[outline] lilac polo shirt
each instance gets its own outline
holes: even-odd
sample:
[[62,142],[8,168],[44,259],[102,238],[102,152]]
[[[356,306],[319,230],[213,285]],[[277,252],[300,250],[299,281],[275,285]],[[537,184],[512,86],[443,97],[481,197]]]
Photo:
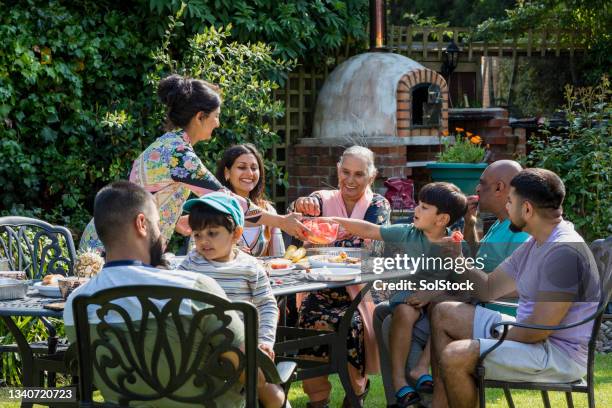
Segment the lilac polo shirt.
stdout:
[[[568,324],[582,320],[596,311],[599,294],[599,280],[596,263],[583,238],[575,231],[572,223],[563,220],[554,229],[544,244],[540,245],[531,237],[507,258],[499,267],[515,281],[519,298],[516,322],[525,322],[532,314],[536,301],[551,301],[551,297],[545,294],[550,292],[568,294],[574,301],[560,325]],[[552,332],[548,339],[552,344],[568,354],[572,359],[583,366],[587,365],[588,343],[593,325],[593,321],[576,327]]]

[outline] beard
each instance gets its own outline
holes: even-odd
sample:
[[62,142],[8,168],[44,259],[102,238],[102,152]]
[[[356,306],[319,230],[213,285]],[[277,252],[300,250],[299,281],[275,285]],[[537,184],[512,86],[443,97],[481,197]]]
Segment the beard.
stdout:
[[168,266],[163,258],[164,248],[164,240],[161,234],[154,238],[153,237],[150,239],[149,246],[150,262],[151,266],[156,267],[160,266],[164,267]]
[[511,231],[515,233],[522,232],[524,227],[525,227],[526,224],[523,220],[522,222],[519,226],[519,224],[516,224],[511,220],[509,227],[510,231]]

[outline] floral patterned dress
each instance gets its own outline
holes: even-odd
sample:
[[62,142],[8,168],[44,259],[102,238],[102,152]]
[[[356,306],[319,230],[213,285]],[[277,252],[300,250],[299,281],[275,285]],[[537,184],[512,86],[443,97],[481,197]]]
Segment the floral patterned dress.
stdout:
[[[334,289],[326,289],[310,293],[302,302],[299,311],[298,326],[303,328],[323,330],[337,329],[342,317],[352,302],[345,288],[338,288]],[[360,313],[354,313],[347,339],[348,362],[365,374],[365,362],[364,329]],[[384,197],[378,194],[374,194],[371,203],[366,212],[364,220],[380,225],[389,224],[391,210],[389,203]],[[318,357],[328,357],[328,346],[318,346],[317,347],[301,350],[300,354]],[[342,247],[361,247],[364,243],[363,239],[356,237],[350,237],[335,242],[335,246]],[[323,204],[320,197],[314,192],[311,196],[319,199],[320,209]]]
[[[134,162],[129,176],[129,180],[143,187],[154,195],[160,215],[160,227],[162,235],[168,240],[172,237],[177,221],[182,213],[182,206],[192,192],[198,195],[202,195],[210,191],[226,190],[225,188],[204,165],[195,152],[188,136],[184,131],[166,133],[153,142]],[[102,253],[103,247],[96,233],[92,219],[85,229],[80,242],[80,249],[92,249]]]

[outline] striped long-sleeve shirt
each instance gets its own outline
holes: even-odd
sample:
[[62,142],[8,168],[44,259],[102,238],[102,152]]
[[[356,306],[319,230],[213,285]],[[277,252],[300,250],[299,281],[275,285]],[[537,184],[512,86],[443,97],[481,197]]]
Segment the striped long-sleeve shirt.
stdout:
[[251,303],[256,307],[259,317],[259,344],[274,345],[279,312],[277,304],[272,292],[270,283],[264,267],[258,260],[242,251],[234,249],[236,256],[232,261],[226,262],[209,261],[193,250],[192,250],[178,268],[201,273],[215,280],[221,287],[231,301],[246,301]]

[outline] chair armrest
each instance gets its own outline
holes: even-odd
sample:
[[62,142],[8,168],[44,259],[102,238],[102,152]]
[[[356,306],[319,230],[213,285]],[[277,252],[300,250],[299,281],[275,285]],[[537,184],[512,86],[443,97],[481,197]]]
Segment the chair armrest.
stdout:
[[489,354],[497,348],[504,342],[508,332],[508,326],[513,326],[538,330],[561,330],[578,326],[586,323],[594,319],[604,311],[605,304],[603,304],[592,314],[580,321],[569,324],[552,326],[523,323],[520,323],[512,321],[504,321],[494,324],[491,328],[491,335],[496,338],[497,332],[494,330],[498,327],[503,327],[503,331],[501,336],[495,344],[485,351],[481,353],[476,366],[482,368],[482,363],[487,356]]
[[507,329],[507,326],[512,326],[530,329],[539,330],[549,330],[553,331],[566,329],[582,325],[594,319],[603,312],[603,307],[599,307],[594,313],[581,320],[580,321],[563,325],[554,325],[556,326],[542,325],[525,323],[521,323],[513,321],[505,321],[499,322],[495,324],[491,327],[491,333],[493,336],[494,331],[497,327],[504,326],[505,330]]
[[281,381],[280,384],[285,384],[290,381],[294,375],[297,369],[297,363],[292,361],[282,361],[277,364],[276,367]]
[[274,361],[269,358],[269,356],[264,353],[259,349],[257,351],[257,360],[258,366],[262,371],[267,382],[274,384],[284,384],[290,381],[297,367],[295,362],[288,361],[280,362],[275,365]]

